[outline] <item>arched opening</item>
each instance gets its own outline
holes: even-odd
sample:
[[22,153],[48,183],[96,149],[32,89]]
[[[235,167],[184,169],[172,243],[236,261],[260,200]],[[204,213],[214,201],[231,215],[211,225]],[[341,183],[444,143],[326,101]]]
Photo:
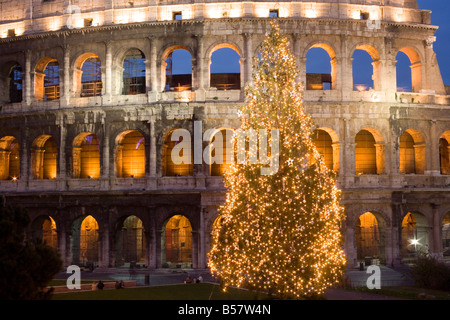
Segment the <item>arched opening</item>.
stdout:
[[450,262],[450,212],[444,216],[442,223],[442,233],[443,251],[443,255],[444,259],[446,262]]
[[369,45],[359,45],[354,52],[352,58],[353,62],[352,63],[353,90],[358,91],[367,91],[372,89],[378,91],[381,87],[381,80],[379,75],[381,70],[380,54],[378,52],[375,48]]
[[219,90],[240,90],[241,85],[240,74],[240,56],[238,52],[233,46],[224,44],[220,46],[212,52],[210,59],[211,62],[210,67],[210,87]]
[[400,172],[403,174],[424,174],[426,166],[425,145],[423,137],[417,130],[408,129],[401,135],[399,140],[400,168]]
[[384,220],[377,214],[367,212],[362,214],[357,221],[355,231],[355,235],[357,251],[357,259],[358,263],[362,262],[373,261],[374,258],[384,265],[385,261],[385,235]]
[[165,91],[175,91],[179,92],[181,91],[192,90],[192,57],[189,51],[182,47],[175,47],[169,50],[165,56],[163,56],[164,62],[163,61],[164,70],[163,77],[165,85]]
[[33,239],[39,239],[45,244],[57,250],[58,246],[57,241],[57,230],[55,221],[49,216],[40,216],[33,221],[31,226],[32,230],[32,235]]
[[90,53],[85,53],[78,58],[75,62],[75,78],[77,86],[76,92],[82,97],[100,96],[102,93],[103,84],[102,86],[102,70],[101,72],[102,64],[100,58],[96,54]]
[[9,101],[10,103],[14,103],[21,102],[23,98],[22,73],[22,68],[20,64],[16,64],[11,67],[8,77],[9,93]]
[[116,234],[116,266],[119,267],[123,266],[128,267],[137,265],[142,266],[145,264],[145,232],[142,220],[133,215],[123,220],[120,224]]
[[145,56],[140,50],[136,49],[130,49],[127,53],[124,59],[123,64],[123,95],[129,95],[142,94],[146,92],[146,73]]
[[42,100],[46,101],[60,99],[60,67],[58,62],[56,59],[49,57],[45,57],[40,60],[35,69],[35,100]]
[[311,137],[314,143],[317,150],[322,156],[324,160],[326,166],[331,170],[338,172],[339,170],[339,146],[338,142],[335,142],[329,132],[325,130],[321,129],[316,129],[313,133]]
[[163,228],[161,241],[162,245],[162,266],[166,268],[170,268],[174,267],[179,268],[192,268],[192,228],[188,218],[182,215],[173,215],[167,222]]
[[[416,50],[408,47],[400,49],[396,58],[399,63],[399,69],[397,69],[397,85],[401,84],[405,86],[405,91],[420,92],[422,88],[422,72],[421,70],[422,66],[421,59],[419,55]],[[407,70],[408,66],[410,70]]]
[[412,92],[411,66],[411,63],[409,58],[406,54],[402,52],[398,52],[396,59],[396,64],[397,86],[397,92]]
[[450,131],[446,131],[440,138],[439,142],[440,162],[440,173],[443,175],[449,175],[450,173]]
[[20,175],[20,147],[17,139],[11,136],[7,136],[0,139],[0,180],[15,180],[19,179]]
[[308,51],[306,57],[306,90],[327,90],[336,89],[336,59],[334,51],[331,47],[325,44],[314,44]]
[[417,257],[419,253],[428,253],[428,224],[425,217],[419,213],[413,213],[409,212],[404,218],[402,222],[401,239],[401,245],[402,263],[410,263],[414,262]]
[[225,175],[230,166],[235,160],[235,149],[233,143],[233,139],[234,131],[231,129],[223,129],[215,133],[210,142],[210,176],[221,176]]
[[96,179],[100,177],[100,144],[98,139],[96,135],[92,133],[82,133],[75,138],[73,146],[73,178],[90,179]]
[[145,149],[145,138],[138,130],[131,130],[123,133],[119,136],[116,151],[117,176],[125,178],[125,177],[138,178],[145,177],[146,150]]
[[[191,150],[191,141],[187,139],[191,135],[186,130],[180,129],[174,129],[167,134],[162,150],[162,171],[165,176],[189,176],[193,175],[193,156]],[[185,135],[173,136],[176,140],[172,142],[172,135],[178,130],[186,133]]]
[[48,135],[42,135],[33,141],[32,162],[32,173],[34,179],[56,179],[57,175],[57,158],[58,154],[56,141],[52,136]]
[[384,143],[378,143],[380,140],[379,134],[374,135],[375,131],[368,129],[361,130],[356,136],[355,139],[356,146],[355,147],[355,174],[359,175],[364,174],[380,174],[384,172]]
[[75,220],[72,226],[71,242],[72,260],[72,264],[88,267],[94,267],[98,265],[98,260],[99,254],[98,250],[99,234],[99,227],[95,218],[90,215],[86,217],[81,217]]

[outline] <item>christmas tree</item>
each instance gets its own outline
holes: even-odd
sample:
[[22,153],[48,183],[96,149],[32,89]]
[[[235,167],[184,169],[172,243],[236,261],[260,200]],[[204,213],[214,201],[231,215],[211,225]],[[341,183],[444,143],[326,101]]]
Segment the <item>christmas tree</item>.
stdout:
[[[257,163],[247,161],[258,154],[258,149],[248,141],[237,145],[237,154],[245,153],[247,162],[237,160],[231,165],[224,178],[227,191],[225,204],[220,207],[220,222],[213,230],[211,250],[208,255],[210,268],[213,274],[220,279],[225,289],[229,286],[244,287],[257,292],[267,292],[281,298],[300,298],[319,295],[341,280],[346,262],[342,248],[341,224],[344,218],[344,211],[339,203],[341,194],[337,187],[335,174],[326,167],[311,138],[314,127],[310,116],[304,113],[302,95],[302,86],[297,82],[298,70],[286,36],[282,35],[276,23],[272,21],[272,29],[263,42],[253,65],[253,85],[247,88],[247,101],[238,113],[241,118],[241,131],[252,129],[259,133],[268,132],[270,161],[260,151]],[[268,174],[261,174],[270,167],[278,169]]]

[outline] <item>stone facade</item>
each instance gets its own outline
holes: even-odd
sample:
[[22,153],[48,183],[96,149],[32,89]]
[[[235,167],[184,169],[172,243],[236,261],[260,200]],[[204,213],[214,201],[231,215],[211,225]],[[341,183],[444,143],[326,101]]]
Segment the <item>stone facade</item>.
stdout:
[[[225,192],[220,176],[211,176],[208,164],[193,164],[192,174],[184,176],[165,176],[164,155],[168,133],[174,128],[183,128],[194,134],[194,120],[202,121],[203,129],[239,128],[237,109],[244,101],[244,88],[251,80],[251,62],[260,43],[270,27],[269,10],[276,10],[281,30],[290,37],[300,71],[299,81],[306,82],[306,55],[311,48],[322,48],[329,54],[331,63],[331,90],[305,90],[304,97],[306,110],[311,114],[318,128],[328,133],[332,141],[333,169],[339,173],[338,186],[344,190],[342,203],[346,208],[347,218],[343,227],[345,251],[351,266],[357,264],[359,240],[355,237],[359,217],[366,212],[372,212],[383,230],[382,261],[390,266],[402,263],[402,221],[409,212],[421,217],[429,251],[443,258],[444,220],[450,209],[450,177],[443,163],[448,160],[450,136],[450,98],[443,83],[433,46],[436,27],[430,24],[430,12],[418,9],[416,1],[382,1],[258,2],[188,3],[173,1],[162,4],[144,1],[105,1],[94,8],[82,0],[76,9],[62,0],[35,2],[30,9],[28,1],[7,2],[2,0],[0,13],[0,139],[0,166],[10,165],[12,136],[20,147],[20,176],[0,181],[0,190],[7,204],[20,204],[27,208],[33,220],[49,215],[56,223],[57,246],[66,266],[73,262],[74,221],[89,214],[98,222],[98,254],[96,264],[101,268],[115,267],[118,223],[133,214],[143,222],[145,250],[144,265],[148,268],[164,268],[165,225],[170,217],[180,214],[188,218],[192,229],[192,268],[206,268],[211,231]],[[145,140],[145,175],[141,177],[119,177],[117,171],[119,136],[131,130],[139,132]],[[210,86],[211,53],[223,47],[234,49],[240,56],[240,90],[219,90]],[[165,91],[167,58],[174,49],[186,49],[192,56],[191,90]],[[81,133],[94,134],[99,142],[99,178],[81,179],[75,174],[77,139]],[[129,49],[139,49],[145,57],[145,94],[123,95],[123,62]],[[356,49],[367,51],[373,59],[373,89],[364,91],[353,90],[352,55]],[[39,137],[54,138],[57,149],[55,178],[41,180],[36,173],[38,165]],[[90,56],[101,60],[101,95],[82,96],[80,67]],[[369,175],[358,171],[357,134],[362,131],[368,131],[373,137],[375,172]],[[396,92],[396,54],[401,51],[411,60],[412,92]],[[44,69],[54,59],[59,63],[59,99],[44,100]],[[402,173],[400,138],[406,131],[414,141],[415,172]],[[21,65],[21,101],[11,103],[11,67]],[[173,20],[173,12],[182,12],[182,21]]]

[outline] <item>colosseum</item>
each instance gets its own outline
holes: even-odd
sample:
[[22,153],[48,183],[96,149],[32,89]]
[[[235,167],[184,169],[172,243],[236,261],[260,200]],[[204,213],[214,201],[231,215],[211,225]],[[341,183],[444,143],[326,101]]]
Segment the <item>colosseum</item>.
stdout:
[[[221,176],[227,164],[174,163],[169,155],[180,140],[170,138],[173,130],[181,128],[194,134],[194,121],[202,121],[202,131],[231,132],[241,124],[236,112],[245,100],[245,86],[252,83],[252,60],[273,19],[277,19],[282,32],[289,37],[304,86],[304,105],[316,124],[314,139],[328,166],[337,173],[347,217],[343,226],[345,252],[350,266],[357,266],[361,261],[390,266],[412,263],[420,251],[426,251],[450,262],[450,96],[446,91],[433,47],[437,26],[431,25],[431,11],[419,9],[416,0],[233,1],[139,0],[68,1],[64,0],[14,1],[0,0],[0,191],[5,205],[21,205],[28,210],[32,221],[27,232],[27,238],[41,238],[59,251],[65,267],[74,264],[104,270],[115,270],[133,265],[146,270],[169,268],[205,269],[213,228],[226,191]],[[362,86],[356,79],[356,52],[367,54],[371,62],[371,84]],[[397,61],[402,53],[408,58],[411,87],[400,88]],[[308,62],[320,51],[331,71],[323,73],[311,72]],[[214,67],[219,54],[229,59],[224,69]],[[175,65],[187,65],[187,71],[176,71]],[[209,142],[204,140],[202,148],[207,149]]]

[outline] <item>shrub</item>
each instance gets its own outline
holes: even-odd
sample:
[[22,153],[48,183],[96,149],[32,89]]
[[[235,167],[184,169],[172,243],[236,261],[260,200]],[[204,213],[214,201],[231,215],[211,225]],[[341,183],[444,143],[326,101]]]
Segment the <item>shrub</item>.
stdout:
[[423,288],[441,290],[450,291],[450,267],[439,261],[434,257],[430,255],[420,255],[417,260],[416,264],[411,267],[411,276],[415,282],[416,285]]

